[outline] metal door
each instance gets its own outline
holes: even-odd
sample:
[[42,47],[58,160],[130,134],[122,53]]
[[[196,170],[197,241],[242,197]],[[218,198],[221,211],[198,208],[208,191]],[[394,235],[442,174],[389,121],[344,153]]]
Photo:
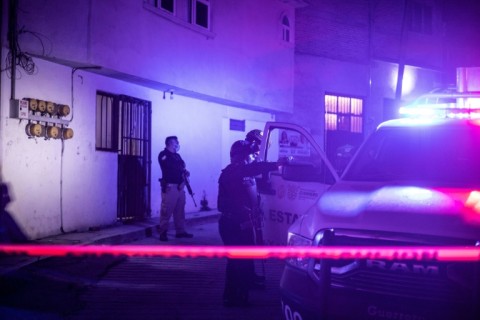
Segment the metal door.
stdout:
[[117,214],[118,219],[125,222],[136,220],[142,220],[151,215],[150,201],[151,189],[151,102],[121,95],[119,97],[119,134],[118,179],[118,191]]

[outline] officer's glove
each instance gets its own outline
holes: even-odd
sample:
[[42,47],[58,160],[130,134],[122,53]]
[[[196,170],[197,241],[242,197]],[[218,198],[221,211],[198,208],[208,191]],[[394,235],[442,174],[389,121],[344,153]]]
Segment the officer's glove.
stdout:
[[291,156],[283,156],[285,157],[280,157],[277,162],[278,166],[283,166],[289,164],[293,159],[293,157]]

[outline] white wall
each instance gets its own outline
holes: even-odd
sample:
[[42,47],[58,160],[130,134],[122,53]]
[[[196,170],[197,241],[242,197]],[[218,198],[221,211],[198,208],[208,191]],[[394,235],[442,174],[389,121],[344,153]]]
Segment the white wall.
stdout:
[[[95,151],[95,114],[97,89],[114,94],[123,94],[152,102],[152,152],[151,201],[152,217],[158,217],[161,199],[158,179],[161,175],[157,159],[158,153],[163,150],[165,136],[178,135],[181,145],[180,152],[191,174],[191,182],[198,206],[205,190],[210,207],[215,208],[217,196],[217,181],[221,170],[226,164],[231,141],[244,138],[247,131],[256,128],[262,129],[265,122],[273,119],[269,113],[249,111],[180,96],[174,94],[171,100],[168,94],[164,100],[162,92],[98,75],[78,69],[73,76],[73,119],[69,125],[74,131],[74,139],[64,141],[63,158],[61,140],[29,139],[25,132],[26,121],[9,118],[9,95],[2,93],[2,119],[0,131],[2,138],[3,180],[9,184],[13,200],[8,209],[29,237],[36,239],[50,235],[112,224],[116,221],[117,181],[117,153]],[[72,98],[71,82],[73,69],[39,59],[33,59],[39,71],[34,75],[23,74],[16,82],[16,98],[32,97],[71,105]],[[231,118],[246,121],[246,132],[232,132],[225,124]],[[2,92],[10,93],[10,81],[2,72]],[[197,211],[191,199],[187,199],[186,211]]]
[[[281,42],[281,18],[284,13],[289,15],[291,26],[295,24],[293,7],[276,0],[231,0],[211,1],[211,32],[206,33],[184,26],[189,22],[175,23],[161,15],[146,9],[142,0],[65,1],[61,0],[38,1],[34,0],[20,0],[18,22],[29,32],[21,34],[19,40],[22,50],[34,53],[98,66],[157,82],[165,85],[250,105],[280,111],[291,112],[293,105],[293,47]],[[176,0],[180,3],[188,0]]]

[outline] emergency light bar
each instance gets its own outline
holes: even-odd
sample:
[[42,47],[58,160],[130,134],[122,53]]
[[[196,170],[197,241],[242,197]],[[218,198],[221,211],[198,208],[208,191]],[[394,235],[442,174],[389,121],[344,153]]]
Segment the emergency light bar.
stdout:
[[456,92],[454,93],[434,93],[423,95],[418,98],[411,104],[400,108],[399,113],[404,116],[418,118],[440,118],[463,119],[480,119],[480,92],[470,92],[460,93]]

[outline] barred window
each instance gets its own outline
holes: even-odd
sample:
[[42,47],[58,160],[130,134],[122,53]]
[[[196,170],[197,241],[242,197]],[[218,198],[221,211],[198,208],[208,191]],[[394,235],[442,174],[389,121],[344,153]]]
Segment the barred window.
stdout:
[[123,95],[119,95],[98,91],[96,101],[96,150],[115,152],[120,152],[127,155],[141,155],[145,154],[145,141],[149,140],[150,132],[151,102],[128,96]]
[[327,131],[343,131],[357,133],[363,133],[363,99],[345,96],[341,96],[329,94],[325,94],[325,127]]
[[117,152],[119,139],[118,128],[118,100],[116,95],[98,91],[96,98],[96,149],[99,150]]
[[427,34],[432,34],[432,8],[425,4],[414,1],[410,2],[409,17],[409,21],[408,25],[410,31]]

